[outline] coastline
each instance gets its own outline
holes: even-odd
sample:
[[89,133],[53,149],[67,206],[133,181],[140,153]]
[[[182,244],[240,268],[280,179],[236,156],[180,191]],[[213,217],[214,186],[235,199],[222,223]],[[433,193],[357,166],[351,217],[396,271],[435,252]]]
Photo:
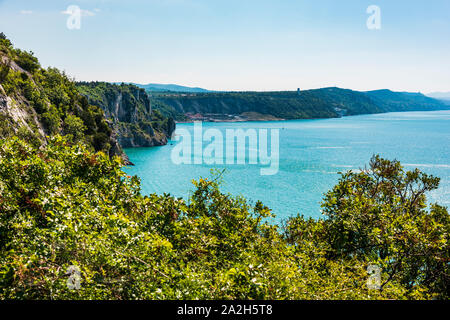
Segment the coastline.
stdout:
[[[200,118],[191,119],[183,121],[175,121],[176,124],[186,124],[193,123],[199,121],[209,123],[230,123],[253,122],[272,122],[287,121],[310,120],[317,120],[336,119],[352,117],[371,115],[382,114],[388,114],[397,113],[401,114],[405,113],[436,112],[446,111],[450,111],[450,107],[446,109],[434,110],[403,111],[381,112],[370,113],[366,113],[350,115],[345,115],[338,117],[316,118],[306,118],[286,119],[278,118],[274,117],[269,119],[265,117],[256,118],[244,118],[226,119],[212,118],[211,116],[207,116]],[[234,116],[239,117],[239,114]]]

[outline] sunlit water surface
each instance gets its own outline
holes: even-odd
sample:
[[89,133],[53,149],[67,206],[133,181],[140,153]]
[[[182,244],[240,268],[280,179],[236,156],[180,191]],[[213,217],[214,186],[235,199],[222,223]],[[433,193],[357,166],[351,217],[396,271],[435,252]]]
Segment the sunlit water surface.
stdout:
[[[200,177],[209,177],[211,168],[226,168],[222,190],[235,195],[243,195],[252,201],[261,200],[277,214],[277,220],[300,214],[317,218],[321,216],[320,204],[324,193],[335,185],[339,177],[338,171],[357,170],[367,164],[373,154],[379,154],[386,158],[400,160],[406,169],[418,168],[426,172],[442,178],[440,188],[431,194],[430,201],[450,206],[450,110],[437,112],[415,112],[382,114],[347,117],[336,119],[271,122],[221,123],[203,123],[203,129],[215,128],[220,130],[225,134],[225,129],[279,129],[280,162],[278,174],[270,176],[260,176],[261,165],[175,165],[171,159],[171,152],[178,142],[174,141],[163,147],[127,149],[125,151],[135,166],[124,169],[128,174],[140,176],[142,183],[143,194],[156,193],[160,194],[167,193],[187,199],[193,188],[191,181]],[[193,124],[177,124],[177,131],[183,128],[193,133]]]

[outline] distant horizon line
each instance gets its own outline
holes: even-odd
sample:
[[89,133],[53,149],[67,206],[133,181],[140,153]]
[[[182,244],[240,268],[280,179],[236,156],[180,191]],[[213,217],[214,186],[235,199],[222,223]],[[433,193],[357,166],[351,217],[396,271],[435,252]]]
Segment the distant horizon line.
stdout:
[[[399,91],[392,89],[386,87],[382,88],[366,90],[361,90],[336,86],[328,86],[311,88],[303,89],[299,88],[291,89],[286,89],[254,90],[238,89],[240,90],[222,90],[208,89],[204,87],[198,86],[193,86],[183,85],[175,83],[158,83],[154,82],[146,83],[142,83],[131,81],[121,81],[87,80],[74,80],[77,82],[102,82],[114,84],[132,84],[138,86],[170,86],[189,89],[196,90],[201,90],[205,93],[236,92],[294,92],[299,90],[301,91],[318,90],[322,89],[335,88],[360,92],[368,92],[375,91],[388,90],[393,92],[404,93],[417,93],[422,94],[426,96],[431,95],[445,95],[445,97],[440,97],[440,99],[450,99],[450,91],[433,91],[429,92],[417,91],[413,91],[403,90]],[[193,93],[202,93],[200,92],[190,92]],[[166,89],[165,91],[171,91]]]

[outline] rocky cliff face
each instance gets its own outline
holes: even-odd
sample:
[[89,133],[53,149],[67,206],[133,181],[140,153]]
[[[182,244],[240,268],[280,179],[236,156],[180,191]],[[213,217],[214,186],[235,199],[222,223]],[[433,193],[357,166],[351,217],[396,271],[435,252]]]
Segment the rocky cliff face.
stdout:
[[0,120],[1,124],[0,131],[0,137],[6,137],[28,133],[32,135],[44,145],[46,142],[46,137],[43,126],[38,119],[38,116],[34,110],[24,101],[18,101],[7,95],[2,85],[0,85]]
[[173,133],[175,129],[175,123],[173,119],[165,117],[157,110],[152,110],[150,99],[145,90],[137,87],[133,85],[125,84],[120,85],[102,82],[81,82],[77,84],[78,90],[88,99],[89,103],[97,106],[103,109],[107,118],[111,123],[113,128],[117,135],[117,139],[123,148],[161,146],[166,144]]
[[96,151],[102,151],[112,156],[117,155],[122,157],[127,163],[127,158],[124,154],[116,138],[101,109],[89,104],[86,98],[77,92],[74,82],[56,68],[43,69],[40,65],[38,60],[31,52],[27,52],[14,48],[12,44],[4,35],[0,33],[0,138],[7,138],[13,136],[18,136],[27,140],[37,146],[46,144],[48,137],[59,134],[67,137],[68,141],[74,143],[83,142]]

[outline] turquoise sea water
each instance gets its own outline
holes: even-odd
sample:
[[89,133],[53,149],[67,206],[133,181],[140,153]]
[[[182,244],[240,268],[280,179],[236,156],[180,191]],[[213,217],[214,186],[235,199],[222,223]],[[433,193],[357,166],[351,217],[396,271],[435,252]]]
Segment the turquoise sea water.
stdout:
[[[178,197],[188,197],[192,187],[191,180],[201,177],[210,177],[210,168],[226,168],[222,189],[235,195],[242,195],[254,201],[260,200],[272,209],[279,219],[300,213],[306,216],[321,217],[320,203],[324,193],[335,185],[339,177],[338,171],[357,170],[367,164],[373,154],[379,154],[387,158],[400,160],[406,169],[418,168],[426,172],[442,178],[440,189],[431,194],[430,200],[450,207],[450,110],[437,112],[415,112],[382,114],[347,117],[336,119],[284,121],[278,122],[212,123],[203,123],[203,129],[215,128],[223,132],[227,129],[279,129],[280,164],[278,174],[271,176],[260,176],[260,165],[175,165],[171,159],[171,153],[177,142],[162,147],[129,149],[125,150],[135,166],[126,168],[126,172],[131,175],[138,175],[142,181],[142,192],[146,194],[153,193],[169,193]],[[177,131],[183,128],[193,132],[193,124],[177,124]]]

